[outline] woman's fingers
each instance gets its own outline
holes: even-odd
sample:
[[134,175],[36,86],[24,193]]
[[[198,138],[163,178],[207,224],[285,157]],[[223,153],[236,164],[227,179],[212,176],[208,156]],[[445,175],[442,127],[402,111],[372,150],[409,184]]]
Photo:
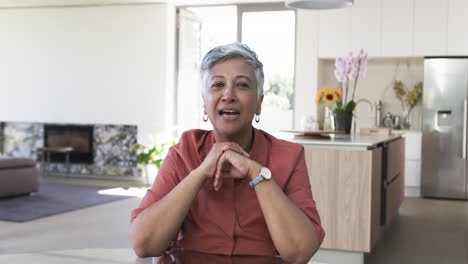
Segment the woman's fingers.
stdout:
[[214,183],[214,187],[217,192],[221,187],[223,182],[223,177],[222,173],[223,167],[225,163],[226,159],[226,155],[224,153],[218,160],[215,176]]
[[223,178],[227,176],[224,175],[224,170],[227,166],[229,173],[228,177],[241,178],[245,177],[248,171],[249,159],[232,150],[227,150],[222,154],[218,160],[213,184],[216,191],[218,191],[221,187],[223,182]]
[[228,150],[232,150],[241,154],[247,157],[250,157],[250,155],[241,147],[237,143],[231,142],[227,143],[226,143],[221,146],[221,150],[222,154],[226,151]]
[[[219,182],[219,180],[223,174],[221,169],[219,172],[217,171],[220,157],[222,157],[224,153],[228,151],[232,151],[246,157],[251,157],[239,144],[232,142],[224,142],[222,143],[216,143],[210,151],[200,166],[203,172],[206,176],[206,178],[210,178],[214,177],[218,175],[216,182],[216,186],[221,186],[222,182]],[[223,169],[223,167],[220,168]]]

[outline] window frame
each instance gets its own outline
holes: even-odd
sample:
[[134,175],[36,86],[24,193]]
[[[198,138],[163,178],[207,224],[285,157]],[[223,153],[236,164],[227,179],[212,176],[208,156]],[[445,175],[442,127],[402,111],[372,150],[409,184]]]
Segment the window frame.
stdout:
[[[297,13],[296,9],[291,9],[285,6],[283,2],[274,2],[270,3],[239,3],[214,5],[180,5],[176,6],[176,41],[175,45],[176,47],[175,58],[176,62],[175,67],[175,71],[178,72],[179,68],[178,62],[179,54],[179,41],[178,22],[179,18],[178,16],[180,8],[201,7],[226,6],[235,6],[237,10],[237,33],[236,40],[242,43],[242,18],[244,13],[253,12],[287,11],[291,11],[294,12],[295,27],[294,28],[294,51],[293,80],[292,85],[294,96],[296,93],[296,72],[297,38]],[[292,122],[291,127],[294,127],[295,121],[296,104],[294,101],[294,106],[292,109]],[[176,74],[175,78],[176,79],[175,84],[174,94],[177,95],[179,89],[177,80],[178,76]],[[179,102],[176,101],[174,106],[175,112],[174,114],[177,119],[177,111]],[[174,123],[178,126],[178,122],[176,119]]]

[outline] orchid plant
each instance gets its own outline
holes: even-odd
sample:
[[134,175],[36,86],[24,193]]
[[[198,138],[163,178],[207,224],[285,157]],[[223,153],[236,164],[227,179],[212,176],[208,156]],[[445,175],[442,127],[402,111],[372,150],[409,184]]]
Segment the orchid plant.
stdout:
[[[349,52],[347,56],[343,57],[336,58],[335,65],[335,69],[334,74],[339,83],[339,87],[338,90],[343,94],[336,101],[336,106],[334,110],[335,113],[353,113],[357,103],[355,100],[355,93],[357,85],[358,80],[365,78],[367,71],[367,65],[368,59],[367,54],[362,48],[359,53],[354,57],[353,52]],[[350,83],[352,83],[352,94],[350,91]]]

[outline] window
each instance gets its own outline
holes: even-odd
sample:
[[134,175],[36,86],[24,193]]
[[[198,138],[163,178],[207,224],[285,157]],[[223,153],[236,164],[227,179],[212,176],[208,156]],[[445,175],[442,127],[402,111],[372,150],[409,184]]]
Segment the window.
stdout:
[[179,126],[179,132],[194,128],[212,129],[211,124],[202,121],[203,105],[198,79],[198,70],[201,59],[211,48],[223,44],[239,41],[251,47],[257,54],[264,65],[265,78],[264,93],[260,123],[254,123],[255,127],[274,133],[282,129],[292,129],[293,125],[294,95],[294,66],[295,44],[295,11],[286,8],[281,4],[269,4],[265,5],[241,5],[202,7],[191,7],[179,8],[178,48],[177,122]]

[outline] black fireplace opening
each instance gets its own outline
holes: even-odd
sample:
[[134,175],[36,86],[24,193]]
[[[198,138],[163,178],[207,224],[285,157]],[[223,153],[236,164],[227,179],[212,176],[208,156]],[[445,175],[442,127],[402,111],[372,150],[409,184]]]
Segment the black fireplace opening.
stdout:
[[[44,147],[70,147],[74,149],[70,154],[70,163],[81,163],[92,164],[94,161],[93,136],[93,126],[85,125],[44,125]],[[65,155],[57,153],[51,153],[50,158],[51,162],[65,162]]]

